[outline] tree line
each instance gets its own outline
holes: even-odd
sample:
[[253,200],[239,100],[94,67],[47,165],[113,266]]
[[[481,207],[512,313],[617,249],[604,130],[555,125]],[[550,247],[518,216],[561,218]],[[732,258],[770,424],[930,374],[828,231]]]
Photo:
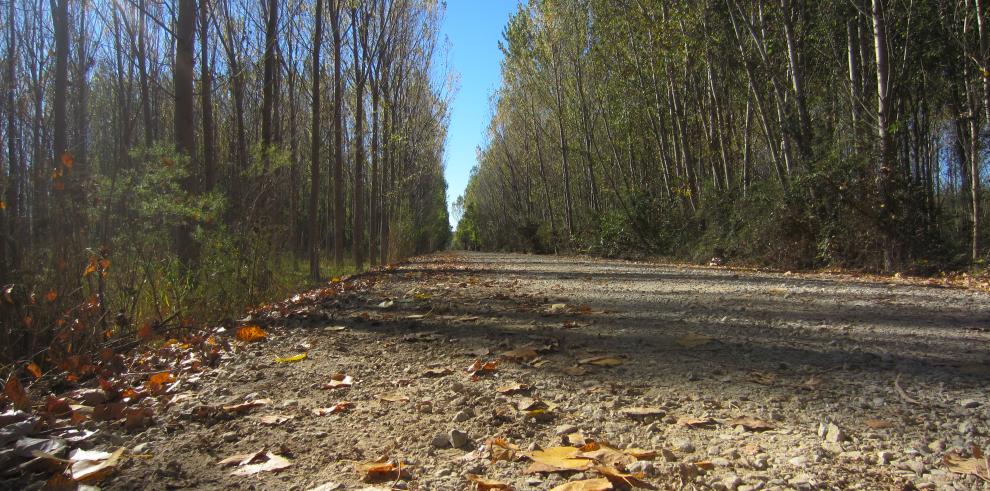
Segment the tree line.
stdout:
[[608,255],[647,253],[702,259],[721,249],[736,258],[784,266],[845,266],[881,269],[981,263],[987,253],[986,202],[983,193],[990,115],[990,21],[986,0],[857,0],[826,2],[787,0],[673,2],[662,0],[531,0],[521,5],[504,30],[501,88],[493,98],[491,124],[467,189],[456,205],[461,216],[454,240],[460,247],[542,251],[579,250]]
[[1,15],[0,133],[5,148],[0,157],[0,285],[4,285],[0,321],[10,342],[0,355],[3,363],[59,339],[70,351],[149,322],[158,328],[226,315],[309,281],[390,262],[404,256],[444,247],[449,241],[442,159],[448,121],[449,77],[436,60],[442,49],[437,34],[444,6],[435,0],[321,0],[284,2],[276,0],[8,0]]

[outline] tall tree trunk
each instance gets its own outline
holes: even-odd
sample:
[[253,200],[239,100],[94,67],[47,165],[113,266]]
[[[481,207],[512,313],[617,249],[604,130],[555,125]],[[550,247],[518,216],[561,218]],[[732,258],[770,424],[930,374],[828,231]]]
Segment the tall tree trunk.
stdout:
[[209,29],[209,6],[210,0],[200,0],[200,40],[201,74],[201,109],[202,115],[203,151],[204,191],[212,191],[216,183],[216,173],[212,90],[212,68],[210,64],[210,56],[208,39]]
[[[196,26],[196,0],[179,0],[177,21],[175,29],[176,37],[176,44],[174,70],[174,131],[176,152],[187,160],[188,177],[183,180],[183,187],[188,192],[194,192],[196,185],[196,145],[194,128],[194,49]],[[187,220],[176,228],[176,248],[180,259],[188,265],[196,260],[197,253],[192,234],[194,225]]]
[[353,209],[353,224],[352,231],[353,237],[352,252],[355,266],[359,271],[363,266],[365,253],[364,246],[364,236],[365,232],[364,213],[365,204],[364,199],[364,97],[365,74],[362,57],[361,40],[359,36],[364,36],[366,32],[366,18],[359,19],[358,8],[351,8],[352,26],[352,47],[355,76],[355,123],[353,140],[355,145],[354,156],[355,161],[354,176]]
[[142,114],[144,135],[144,146],[149,147],[153,144],[154,138],[154,129],[151,111],[151,99],[149,77],[147,67],[146,28],[145,12],[146,0],[139,0],[138,9],[138,51],[137,55],[141,93]]
[[334,260],[335,264],[338,268],[343,265],[344,257],[344,225],[345,221],[343,177],[343,161],[342,82],[341,55],[342,57],[340,20],[343,0],[332,0],[331,25],[333,33],[334,51],[334,73],[333,77],[334,93],[334,123],[334,155],[333,178],[333,238]]
[[[982,56],[981,62],[983,71],[982,75],[983,103],[985,117],[984,122],[990,129],[990,34],[986,25],[988,13],[984,9],[982,0],[974,0],[974,5],[976,12],[977,28],[980,52]],[[979,171],[980,167],[979,163],[974,162],[973,174],[977,177],[974,180],[974,219],[972,247],[972,254],[974,261],[979,259],[982,255],[981,232],[979,228],[979,192],[980,182]],[[990,148],[990,142],[987,147]]]
[[556,108],[558,123],[558,138],[561,155],[561,162],[563,178],[565,205],[565,225],[568,231],[568,243],[575,234],[573,214],[573,208],[571,196],[567,141],[564,125],[563,88],[562,75],[560,72],[559,59],[555,50],[554,54],[553,69],[555,89],[554,93],[556,104]]
[[322,77],[321,55],[323,27],[323,0],[316,0],[313,45],[312,84],[311,159],[310,166],[311,174],[309,204],[309,231],[308,235],[309,245],[310,276],[313,281],[318,281],[320,277],[319,250],[320,239],[318,214],[319,210],[320,182],[320,151],[322,139],[321,128],[322,119],[320,86]]
[[[11,1],[8,5],[6,73],[6,96],[7,152],[10,178],[0,188],[5,190],[6,209],[0,209],[0,271],[0,284],[6,283],[10,272],[19,266],[17,254],[18,244],[13,238],[19,236],[20,198],[18,190],[21,185],[22,176],[20,171],[21,165],[17,154],[18,134],[16,123],[15,95],[18,84],[16,75],[17,57],[17,35],[15,27],[15,2]],[[3,169],[0,167],[0,180],[4,177]]]
[[371,266],[376,266],[379,261],[379,249],[378,234],[380,229],[379,222],[379,196],[381,192],[380,188],[379,149],[379,121],[380,117],[379,98],[379,82],[373,81],[371,85],[372,95],[372,128],[371,151],[371,196],[369,214],[369,225],[368,229],[370,260]]
[[263,88],[261,138],[264,167],[266,172],[270,165],[270,153],[273,140],[273,116],[275,93],[275,77],[276,63],[275,48],[277,41],[278,9],[279,0],[262,0],[267,2],[267,17],[266,22],[263,79]]
[[882,221],[887,224],[883,262],[886,270],[891,271],[899,266],[900,256],[900,245],[894,226],[890,217],[896,213],[894,206],[894,177],[892,144],[889,131],[891,114],[890,87],[890,71],[888,59],[885,14],[883,0],[872,0],[871,12],[873,24],[874,47],[876,60],[877,102],[878,119],[877,126],[879,177],[878,175],[880,198],[885,208]]

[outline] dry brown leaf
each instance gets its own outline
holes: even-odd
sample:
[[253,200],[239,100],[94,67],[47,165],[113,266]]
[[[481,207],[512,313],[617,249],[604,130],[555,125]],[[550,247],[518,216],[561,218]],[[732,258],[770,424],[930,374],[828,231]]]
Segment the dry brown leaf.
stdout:
[[409,397],[403,394],[399,393],[386,393],[378,396],[378,399],[382,401],[395,403],[400,402],[407,402],[411,399]]
[[131,430],[142,429],[154,423],[154,412],[152,408],[148,407],[132,407],[124,410],[124,415],[125,421],[124,425],[126,429]]
[[259,399],[243,403],[223,406],[222,409],[227,412],[238,414],[246,412],[258,407],[271,404],[273,402],[269,399]]
[[638,460],[652,460],[657,456],[658,452],[654,450],[650,450],[637,448],[627,448],[622,451],[627,454],[632,456]]
[[620,410],[621,413],[631,418],[654,418],[666,416],[666,411],[657,407],[628,407]]
[[25,366],[25,369],[38,380],[42,377],[42,371],[39,365],[33,362],[30,363]]
[[714,426],[716,423],[715,421],[709,418],[700,418],[685,416],[681,417],[677,420],[677,424],[685,426],[692,428],[701,428]]
[[120,448],[112,453],[93,451],[89,451],[77,450],[70,455],[70,459],[74,462],[71,468],[71,475],[74,480],[78,482],[95,481],[103,478],[115,472],[118,463],[125,450],[124,448]]
[[569,444],[573,446],[577,447],[583,451],[589,451],[597,449],[597,447],[593,448],[589,446],[594,444],[594,440],[588,438],[580,432],[574,432],[566,435],[566,439]]
[[350,375],[345,375],[342,373],[336,373],[331,376],[331,380],[323,385],[323,389],[327,389],[350,388],[353,384],[353,379]]
[[690,333],[678,338],[675,342],[679,345],[686,348],[697,348],[708,344],[714,341],[714,338],[709,336],[695,333]]
[[514,382],[507,385],[501,386],[496,389],[496,391],[502,394],[506,395],[510,395],[528,391],[532,388],[527,384]]
[[565,374],[573,376],[581,376],[586,375],[588,371],[584,368],[576,365],[577,366],[567,367],[562,370]]
[[440,377],[448,375],[454,372],[448,368],[432,368],[427,370],[421,375],[424,377],[431,378],[436,377]]
[[893,426],[890,422],[884,420],[876,419],[869,419],[864,422],[866,426],[867,426],[873,429],[884,429],[889,428]]
[[607,367],[612,367],[622,365],[623,361],[617,357],[611,356],[595,356],[579,360],[579,365],[591,365]]
[[277,472],[282,470],[291,466],[292,462],[284,457],[265,450],[261,450],[253,453],[235,455],[222,460],[218,464],[222,466],[236,465],[238,468],[231,472],[230,476],[247,476],[256,474],[262,472]]
[[294,415],[277,414],[271,414],[269,415],[262,415],[256,418],[259,422],[265,425],[275,426],[283,424],[288,421],[294,418]]
[[536,359],[539,355],[532,345],[527,344],[501,354],[501,357],[508,360],[519,362],[527,362]]
[[628,487],[650,489],[657,489],[655,486],[642,480],[646,475],[639,473],[632,474],[622,472],[611,466],[596,466],[595,470],[601,474],[614,484],[624,488]]
[[4,386],[4,393],[17,408],[24,409],[30,406],[30,401],[24,388],[16,374],[11,374]]
[[357,471],[363,475],[362,482],[371,483],[400,480],[401,479],[408,479],[412,477],[408,467],[399,464],[399,465],[389,462],[373,462],[375,463],[358,464]]
[[267,338],[267,334],[261,327],[254,325],[250,325],[239,328],[236,333],[236,339],[247,342],[255,342],[264,340]]
[[580,449],[573,447],[551,447],[551,448],[524,453],[524,456],[530,459],[536,464],[540,464],[546,467],[536,471],[537,472],[583,471],[591,467],[592,459],[577,457],[581,453]]
[[990,481],[990,468],[986,459],[976,455],[972,457],[964,457],[954,452],[946,454],[943,458],[943,462],[950,471],[959,474],[973,475],[985,481]]
[[354,404],[348,401],[343,401],[336,404],[335,406],[327,408],[317,408],[312,410],[312,413],[317,416],[322,416],[344,412],[349,410],[353,408]]
[[727,424],[734,427],[737,426],[742,426],[745,430],[759,432],[775,429],[773,425],[763,420],[747,416],[742,416],[730,420]]
[[499,481],[487,479],[481,476],[474,474],[466,474],[466,479],[474,483],[476,491],[501,490],[510,490],[513,488],[509,484]]
[[590,451],[581,452],[578,456],[582,458],[588,458],[594,460],[600,464],[608,466],[614,466],[622,468],[637,461],[637,458],[617,449],[602,444],[598,449]]
[[572,481],[552,488],[551,491],[605,491],[614,489],[611,482],[605,478],[596,478],[577,481]]
[[489,373],[493,372],[497,370],[498,362],[496,361],[492,361],[484,362],[480,359],[476,359],[467,369],[467,372],[472,375],[479,375],[485,373]]

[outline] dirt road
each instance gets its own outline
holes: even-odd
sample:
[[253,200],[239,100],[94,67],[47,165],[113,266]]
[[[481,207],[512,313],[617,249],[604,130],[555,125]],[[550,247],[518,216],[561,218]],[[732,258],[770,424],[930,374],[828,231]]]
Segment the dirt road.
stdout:
[[[594,466],[606,464],[640,473],[642,480],[661,489],[912,489],[985,489],[979,477],[951,472],[950,467],[971,464],[972,446],[987,449],[990,432],[990,297],[980,292],[895,282],[870,282],[848,277],[747,272],[578,258],[448,252],[356,278],[344,293],[301,295],[250,318],[268,332],[268,341],[235,345],[237,352],[215,369],[181,382],[174,404],[146,431],[122,436],[117,442],[141,457],[127,459],[118,475],[102,484],[107,488],[308,489],[470,489],[468,473],[503,482],[518,490],[549,489],[569,481],[599,478]],[[571,456],[576,472],[542,472],[525,453],[554,447],[583,445],[596,455]],[[223,467],[221,459],[263,449],[292,461],[283,471],[231,476],[266,458]],[[202,408],[260,400],[269,400],[237,415],[204,413]],[[360,467],[383,458],[408,470],[400,480],[387,466]],[[308,358],[297,362],[275,361],[304,351]],[[318,416],[313,410],[336,407],[342,411]]]

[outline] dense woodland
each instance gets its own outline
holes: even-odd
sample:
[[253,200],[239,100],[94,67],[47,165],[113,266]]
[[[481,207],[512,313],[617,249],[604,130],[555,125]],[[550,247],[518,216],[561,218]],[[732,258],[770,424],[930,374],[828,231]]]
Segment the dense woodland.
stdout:
[[654,0],[533,0],[521,6],[504,31],[502,87],[492,100],[492,117],[478,165],[455,211],[461,215],[454,243],[469,249],[550,251],[575,250],[607,255],[650,254],[705,260],[721,249],[730,258],[787,267],[845,266],[888,270],[981,264],[990,245],[984,192],[990,113],[990,17],[986,0],[856,0],[834,1],[770,0],[709,0],[689,2]]
[[101,343],[129,343],[135,330],[144,335],[217,320],[316,280],[445,246],[450,241],[442,160],[451,88],[436,35],[444,8],[434,0],[323,0],[288,2],[273,0],[9,0],[2,3],[0,46],[2,101],[0,105],[0,285],[4,285],[0,311],[4,340],[0,364],[42,351],[53,362]]

